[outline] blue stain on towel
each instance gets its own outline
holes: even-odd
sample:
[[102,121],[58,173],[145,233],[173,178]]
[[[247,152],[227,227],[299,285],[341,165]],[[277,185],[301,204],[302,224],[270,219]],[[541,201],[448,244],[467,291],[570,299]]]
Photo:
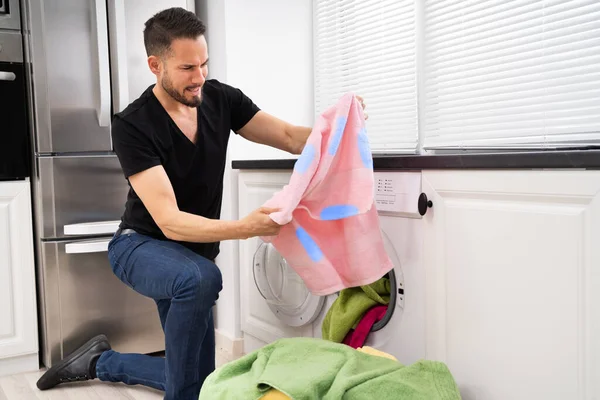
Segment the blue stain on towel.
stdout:
[[323,258],[323,254],[321,250],[314,240],[310,236],[303,228],[300,227],[296,229],[296,235],[307,253],[313,262],[318,262]]
[[373,169],[373,161],[369,143],[368,137],[366,133],[366,129],[363,127],[360,131],[358,135],[358,147],[361,159],[364,165],[368,168]]
[[312,163],[315,157],[316,151],[313,145],[309,144],[306,144],[301,154],[298,158],[294,166],[294,170],[300,173],[305,173],[308,169]]
[[336,205],[330,206],[325,208],[321,211],[320,216],[322,220],[337,220],[357,215],[359,211],[357,207],[353,205]]
[[347,117],[343,116],[339,116],[337,120],[335,130],[333,135],[330,140],[328,151],[330,155],[335,155],[339,147],[346,125],[347,121]]

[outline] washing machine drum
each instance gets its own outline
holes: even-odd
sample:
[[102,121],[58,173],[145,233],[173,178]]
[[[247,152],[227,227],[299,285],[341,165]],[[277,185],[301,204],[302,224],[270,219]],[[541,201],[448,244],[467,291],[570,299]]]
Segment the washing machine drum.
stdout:
[[285,259],[280,255],[272,244],[263,242],[258,248],[253,258],[253,273],[256,286],[260,293],[276,316],[289,326],[298,327],[311,323],[317,318],[323,307],[325,297],[312,295],[301,278],[287,263]]
[[[325,296],[314,296],[308,289],[298,274],[289,266],[284,258],[280,255],[272,244],[262,242],[254,255],[253,270],[254,280],[259,292],[266,301],[272,312],[283,322],[292,327],[299,327],[313,322],[319,315],[324,305]],[[390,280],[391,291],[390,296],[390,305],[396,305],[402,310],[404,306],[404,280],[397,254],[389,237],[382,231],[385,250],[396,267],[388,272],[387,276]],[[396,307],[389,307],[386,315],[372,327],[372,332],[382,329],[390,320],[395,311]]]

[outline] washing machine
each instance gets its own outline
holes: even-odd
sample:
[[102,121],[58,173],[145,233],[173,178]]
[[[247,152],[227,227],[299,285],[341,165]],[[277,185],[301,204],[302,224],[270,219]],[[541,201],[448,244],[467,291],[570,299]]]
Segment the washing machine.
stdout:
[[[385,248],[395,267],[388,274],[392,290],[386,316],[373,326],[365,344],[393,355],[402,363],[409,364],[425,357],[425,276],[422,261],[423,237],[421,216],[418,210],[418,201],[421,190],[421,174],[417,172],[375,172],[375,196]],[[264,243],[257,237],[243,242],[240,251],[240,283],[241,329],[244,334],[244,353],[251,352],[273,341],[286,337],[321,337],[323,319],[338,295],[318,296],[311,294],[300,277],[270,243]],[[276,172],[246,172],[239,175],[240,214],[256,209],[289,182],[290,173]]]

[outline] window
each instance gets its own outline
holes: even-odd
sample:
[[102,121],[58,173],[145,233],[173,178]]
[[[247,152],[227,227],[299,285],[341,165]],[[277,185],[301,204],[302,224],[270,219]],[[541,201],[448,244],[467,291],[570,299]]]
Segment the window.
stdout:
[[[363,94],[366,99],[370,118],[367,126],[374,151],[404,152],[416,146],[418,137],[426,150],[459,149],[549,148],[600,145],[600,2],[596,0],[487,0],[339,1],[315,0],[315,85],[316,109],[321,110],[348,89]],[[355,60],[366,60],[358,65]]]
[[315,111],[319,114],[332,105],[345,93],[350,92],[363,96],[367,102],[367,128],[373,152],[416,152],[418,139],[415,40],[415,9],[413,0],[314,0]]
[[600,138],[600,1],[451,1],[427,0],[425,4],[424,17],[424,96],[425,100],[423,124],[425,148],[446,148],[450,147],[475,148],[532,147],[536,148],[598,143]]

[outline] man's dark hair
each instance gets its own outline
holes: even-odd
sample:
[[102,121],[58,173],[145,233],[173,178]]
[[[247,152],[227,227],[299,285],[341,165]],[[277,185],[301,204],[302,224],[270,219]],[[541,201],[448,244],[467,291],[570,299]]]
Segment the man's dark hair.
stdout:
[[206,30],[204,23],[192,12],[178,7],[163,10],[153,16],[145,23],[144,36],[144,40],[147,56],[153,55],[161,57],[170,50],[172,40],[185,38],[194,39],[204,34]]

